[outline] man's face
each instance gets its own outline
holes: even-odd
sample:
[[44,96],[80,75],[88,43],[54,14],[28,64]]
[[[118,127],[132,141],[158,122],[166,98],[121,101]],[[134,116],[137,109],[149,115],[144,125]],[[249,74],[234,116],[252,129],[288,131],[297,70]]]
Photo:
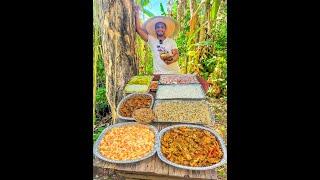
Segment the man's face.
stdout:
[[155,24],[155,30],[158,36],[163,36],[165,34],[166,28],[165,24],[161,22],[159,22]]

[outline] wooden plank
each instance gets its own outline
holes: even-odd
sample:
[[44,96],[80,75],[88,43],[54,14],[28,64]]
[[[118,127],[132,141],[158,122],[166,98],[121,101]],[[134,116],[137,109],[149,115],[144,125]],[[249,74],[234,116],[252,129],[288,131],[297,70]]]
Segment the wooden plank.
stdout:
[[142,161],[136,165],[136,167],[135,171],[138,172],[153,173],[154,173],[155,165],[156,154],[151,157]]
[[217,173],[215,169],[213,170],[211,170],[205,171],[205,178],[208,179],[215,179],[213,180],[219,179],[217,177]]
[[103,168],[111,169],[115,169],[116,168],[116,164],[106,162]]
[[155,171],[153,171],[157,174],[166,175],[168,175],[169,171],[168,173],[169,169],[168,170],[169,166],[165,163],[163,162],[158,158],[156,158],[155,161]]
[[171,166],[169,166],[169,171],[168,175],[171,176],[176,176],[184,178],[189,178],[191,177],[189,173],[189,170],[182,169]]
[[154,171],[154,161],[156,157],[155,156],[155,155],[151,157],[142,161],[134,163],[122,164],[105,163],[105,164],[104,168],[120,170],[121,171],[142,172],[146,172],[153,173]]
[[138,174],[122,173],[121,172],[117,173],[119,176],[124,177],[127,179],[136,179],[153,180],[179,180],[184,179],[186,178],[180,177],[174,177],[154,175],[148,175]]
[[[172,176],[168,176],[153,174],[149,175],[143,174],[138,174],[122,172],[117,172],[117,175],[126,179],[144,179],[161,180],[173,180],[190,179],[194,180],[198,179],[202,179],[200,178],[192,178],[185,176],[186,177]],[[214,180],[216,180],[215,178]]]
[[[157,157],[155,160],[155,171],[153,171],[157,174],[164,175],[168,175],[169,173],[169,165],[167,165],[167,164],[163,162]],[[158,130],[159,131],[164,128],[168,126],[165,124],[157,123],[153,123],[153,124]]]
[[191,170],[190,176],[195,177],[200,177],[201,176],[200,172],[201,173],[200,171]]
[[137,163],[127,164],[118,164],[108,163],[98,159],[95,160],[94,163],[95,166],[102,167],[106,169],[114,169],[118,171],[123,171],[127,173],[137,174],[141,173],[146,175],[152,177],[156,175],[179,178],[204,179],[217,179],[217,174],[215,170],[199,171],[184,170],[170,166],[162,162],[161,161],[158,157],[154,156],[145,160],[146,162],[142,161]]
[[136,163],[130,163],[126,164],[116,164],[115,167],[116,170],[125,171],[134,171],[135,169]]
[[93,166],[100,167],[104,167],[105,163],[105,162],[96,157],[94,157],[93,160]]

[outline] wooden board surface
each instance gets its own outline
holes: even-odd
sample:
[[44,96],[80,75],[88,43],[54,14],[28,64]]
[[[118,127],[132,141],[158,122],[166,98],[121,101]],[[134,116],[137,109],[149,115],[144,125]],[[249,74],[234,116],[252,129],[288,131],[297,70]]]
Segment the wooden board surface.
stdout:
[[[217,174],[215,170],[198,171],[190,170],[186,170],[174,167],[167,164],[163,162],[158,158],[157,153],[151,157],[142,161],[134,163],[128,164],[116,164],[105,162],[97,158],[94,158],[93,165],[99,168],[113,169],[127,178],[132,177],[130,178],[147,179],[164,179],[169,177],[173,179],[179,178],[198,179],[217,179]],[[172,124],[173,123],[152,123],[159,131],[164,128]],[[117,121],[120,122],[125,122],[123,121]]]

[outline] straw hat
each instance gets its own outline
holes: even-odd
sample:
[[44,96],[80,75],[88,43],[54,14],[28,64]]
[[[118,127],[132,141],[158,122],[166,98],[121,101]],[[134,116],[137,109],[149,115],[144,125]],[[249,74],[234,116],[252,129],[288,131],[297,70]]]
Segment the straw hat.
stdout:
[[155,24],[159,22],[162,22],[166,24],[166,29],[165,36],[171,38],[172,38],[178,34],[179,28],[179,23],[173,19],[169,17],[165,16],[156,16],[147,20],[143,25],[143,29],[145,29],[148,33],[149,34],[155,37],[157,37],[157,35],[155,31]]

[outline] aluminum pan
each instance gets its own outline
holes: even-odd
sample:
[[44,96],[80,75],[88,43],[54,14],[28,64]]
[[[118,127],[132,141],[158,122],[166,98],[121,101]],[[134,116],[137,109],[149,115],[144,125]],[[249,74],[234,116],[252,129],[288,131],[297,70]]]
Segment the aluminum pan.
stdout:
[[112,163],[121,163],[119,164],[128,163],[132,163],[136,162],[141,161],[148,158],[152,156],[156,153],[156,151],[158,144],[157,138],[158,136],[158,131],[155,127],[151,125],[147,125],[155,134],[155,143],[154,147],[152,151],[141,158],[133,160],[124,160],[122,161],[118,160],[114,160],[106,158],[100,154],[99,150],[99,146],[103,138],[108,131],[115,127],[117,127],[134,124],[138,124],[140,123],[132,122],[127,122],[123,123],[119,123],[109,126],[103,130],[99,137],[95,143],[93,148],[93,152],[95,156],[102,160]]
[[[141,93],[148,93],[150,89],[150,84],[145,85],[147,84],[140,85],[136,84],[128,84],[125,86],[124,93],[126,94]],[[126,87],[128,86],[147,86],[147,89],[145,91],[137,92],[130,92],[126,91]]]
[[[169,126],[161,130],[158,135],[158,138],[157,143],[158,141],[157,151],[158,157],[164,162],[172,166],[179,168],[191,170],[207,170],[214,169],[223,165],[227,162],[227,151],[224,143],[222,138],[213,130],[209,128],[201,126],[195,125],[186,124],[183,124],[179,125],[175,125]],[[185,166],[174,163],[170,161],[162,154],[161,149],[161,139],[165,132],[166,132],[169,130],[178,127],[190,127],[207,130],[213,134],[217,139],[219,143],[223,153],[223,156],[220,162],[206,167],[195,167]]]
[[[202,84],[162,84],[160,85],[159,83],[157,92],[156,97],[156,99],[159,100],[177,100],[184,99],[195,100],[204,99],[202,100],[206,99],[206,94],[203,89],[201,85]],[[201,95],[204,97],[194,98],[159,98],[159,94],[160,94],[159,92],[161,91],[161,87],[165,87],[166,86],[196,86],[200,87],[201,91]]]
[[[153,76],[147,75],[135,75],[137,76],[132,76],[128,82],[127,84],[134,85],[149,85],[151,82],[153,78]],[[144,78],[148,81],[147,82],[146,84],[136,84],[131,81],[134,81],[139,78]]]
[[154,99],[152,95],[148,93],[131,93],[133,94],[126,95],[119,103],[117,107],[117,114],[119,119],[125,120],[134,121],[134,118],[130,117],[125,117],[120,115],[120,108],[125,101],[135,96],[139,96],[143,95],[145,96],[149,96],[151,97],[151,101],[150,108],[152,108],[153,107]]
[[[208,107],[208,110],[211,116],[211,121],[213,125],[215,122],[215,116],[213,112],[210,108],[209,103],[205,100],[195,100],[185,99],[181,99],[179,100],[156,100],[153,106],[153,110],[155,113],[155,108],[157,105],[158,104],[162,102],[175,102],[188,101],[192,102],[196,101],[200,101],[206,103]],[[205,123],[187,122],[172,121],[168,120],[170,121],[165,121],[156,119],[155,121],[154,119],[154,122],[165,123],[169,122],[175,123],[179,123],[196,124],[203,124]]]
[[[176,84],[200,84],[200,83],[196,75],[192,74],[162,74],[161,76],[160,74],[159,84],[165,85]],[[181,77],[188,76],[193,77],[196,81],[197,82],[185,83],[165,83],[163,82],[163,78],[167,76],[167,77],[170,76],[176,76]]]

